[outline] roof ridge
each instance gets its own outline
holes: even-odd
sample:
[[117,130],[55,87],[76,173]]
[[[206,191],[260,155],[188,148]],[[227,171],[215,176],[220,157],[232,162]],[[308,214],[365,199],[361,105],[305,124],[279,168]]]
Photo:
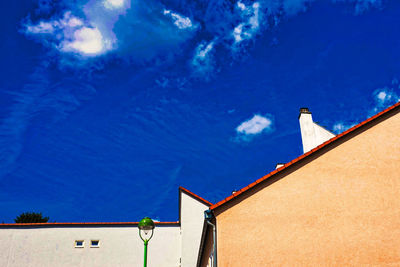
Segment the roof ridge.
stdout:
[[274,175],[282,171],[297,162],[313,154],[321,149],[327,145],[335,141],[340,139],[350,133],[372,121],[378,118],[392,110],[400,106],[400,102],[399,102],[391,106],[378,113],[356,125],[345,131],[335,136],[309,151],[303,154],[289,162],[285,164],[281,167],[269,173],[243,188],[222,200],[214,204],[210,208],[211,211],[219,207],[225,203],[235,198],[256,185],[264,181]]
[[201,197],[192,192],[185,188],[181,186],[180,185],[179,190],[184,192],[201,202],[210,207],[211,206],[214,204]]

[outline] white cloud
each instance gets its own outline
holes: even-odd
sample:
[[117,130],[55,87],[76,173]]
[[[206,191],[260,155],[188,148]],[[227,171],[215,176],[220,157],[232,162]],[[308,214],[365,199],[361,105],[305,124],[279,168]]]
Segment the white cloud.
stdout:
[[[63,54],[78,55],[78,59],[84,63],[85,58],[107,55],[111,51],[120,58],[139,61],[152,59],[161,53],[168,53],[180,43],[192,37],[198,27],[191,19],[166,9],[158,0],[148,0],[143,2],[127,0],[82,0],[70,5],[73,11],[66,11],[62,16],[55,14],[52,18],[34,23],[30,22],[25,25],[24,30],[27,35],[35,36],[35,40],[56,49]],[[67,64],[76,62],[74,58],[69,57],[62,60],[63,64]],[[78,3],[85,1],[85,5]]]
[[163,14],[167,16],[170,16],[174,22],[175,25],[180,29],[184,29],[191,28],[194,26],[191,20],[187,17],[185,17],[177,13],[175,13],[170,10],[164,10]]
[[83,24],[82,20],[78,19],[80,18],[74,17],[73,16],[66,22],[65,26],[74,27],[82,26]]
[[61,50],[68,52],[71,51],[75,52],[89,56],[99,55],[105,51],[110,50],[112,46],[110,41],[104,39],[99,29],[95,28],[82,27],[74,32],[74,38],[70,41],[65,41],[61,43]]
[[382,106],[389,105],[399,101],[400,99],[398,94],[391,88],[384,87],[386,88],[379,89],[375,91],[375,100],[377,104],[377,105]]
[[[392,85],[395,88],[387,87],[379,88],[373,92],[373,100],[374,104],[368,112],[368,117],[370,117],[398,102],[400,102],[400,95],[395,91],[399,89],[398,85],[398,81],[395,77],[392,81]],[[358,123],[345,122],[341,121],[334,124],[332,128],[334,133],[338,134],[352,127]]]
[[[395,90],[399,89],[397,88],[393,88],[386,87],[375,90],[373,94],[375,103],[375,107],[370,111],[370,115],[373,115],[382,110],[400,101],[400,97],[398,93],[397,94]],[[392,85],[394,85],[397,87],[397,81],[392,81]]]
[[66,11],[61,19],[54,19],[47,21],[41,21],[36,25],[26,25],[26,34],[36,34],[49,35],[49,39],[51,39],[55,48],[63,52],[71,52],[86,56],[93,56],[105,53],[113,48],[113,44],[115,40],[105,38],[99,28],[93,26],[88,22],[84,23],[84,19],[74,16],[70,11]]
[[103,3],[105,8],[106,7],[108,9],[116,9],[124,7],[125,3],[125,1],[123,0],[105,0]]
[[206,44],[201,44],[197,47],[196,52],[195,58],[199,60],[204,60],[213,48],[214,44],[214,42],[210,42],[209,44],[205,45]]
[[349,124],[342,122],[338,122],[334,124],[332,128],[334,133],[338,134],[343,132],[349,129],[355,125],[356,124]]
[[214,68],[214,62],[212,54],[212,50],[214,49],[214,45],[215,45],[214,41],[212,41],[207,44],[208,43],[202,43],[198,45],[195,51],[195,53],[191,63],[195,74],[202,74],[200,75],[209,74]]
[[266,117],[256,114],[250,119],[243,122],[236,128],[236,132],[239,134],[250,135],[257,135],[265,131],[273,130],[272,129],[273,122],[270,117]]
[[237,6],[240,10],[245,11],[246,9],[246,5],[239,1],[238,3],[237,1]]
[[378,101],[381,102],[385,102],[386,100],[391,98],[392,96],[393,95],[386,93],[388,92],[382,91],[378,93],[377,96],[376,95]]
[[27,30],[29,33],[40,34],[38,33],[45,34],[53,33],[55,29],[52,23],[40,21],[39,24],[33,26],[31,25],[30,24],[27,28]]
[[43,21],[41,21],[36,25],[27,25],[26,30],[28,33],[35,34],[52,34],[56,32],[57,31],[70,30],[73,28],[79,27],[83,25],[83,21],[79,18],[74,16],[68,11],[69,12],[65,12],[63,18],[62,18],[58,20],[51,20],[47,22]]
[[233,36],[235,40],[235,42],[240,42],[244,39],[242,37],[243,27],[244,25],[242,24],[240,24],[234,28],[233,32]]
[[241,15],[244,19],[244,21],[238,24],[234,29],[232,33],[235,43],[239,43],[245,40],[252,38],[256,34],[259,29],[260,23],[260,3],[256,2],[251,5],[247,6],[243,3],[239,1],[236,6],[239,11],[240,11]]

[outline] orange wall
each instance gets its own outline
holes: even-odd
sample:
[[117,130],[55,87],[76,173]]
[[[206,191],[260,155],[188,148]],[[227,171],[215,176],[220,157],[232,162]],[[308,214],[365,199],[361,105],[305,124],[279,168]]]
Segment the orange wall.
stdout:
[[218,243],[218,267],[247,266],[348,266],[373,265],[400,266],[400,112],[316,158],[307,164],[241,201],[217,215]]

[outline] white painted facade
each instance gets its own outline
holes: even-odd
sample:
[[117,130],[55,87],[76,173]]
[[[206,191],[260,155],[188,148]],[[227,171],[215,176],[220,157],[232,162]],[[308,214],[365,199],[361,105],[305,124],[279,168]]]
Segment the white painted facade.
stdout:
[[303,154],[309,151],[328,140],[336,136],[329,131],[319,125],[313,121],[311,112],[306,108],[301,108],[300,111],[299,119],[303,149]]
[[[11,224],[5,225],[0,225],[0,267],[44,267],[65,266],[122,267],[143,266],[143,242],[138,235],[137,223],[124,223],[86,224],[80,223],[72,224],[48,223],[50,224],[24,226]],[[203,223],[204,210],[208,209],[208,206],[188,192],[180,190],[180,223],[157,223],[153,237],[149,242],[148,251],[148,267],[191,267],[196,265]],[[75,241],[83,239],[84,243],[82,248],[75,247]],[[91,247],[91,240],[99,240],[99,247]]]
[[182,234],[181,238],[182,242],[181,252],[182,258],[182,266],[196,266],[197,262],[198,253],[200,244],[202,232],[204,219],[204,211],[209,208],[202,203],[193,199],[192,197],[184,193],[181,196],[181,218],[182,224],[181,226]]
[[[0,266],[5,267],[20,267],[89,266],[134,266],[136,267],[143,266],[143,242],[139,239],[137,226],[105,226],[51,227],[46,226],[34,227],[21,227],[9,229],[0,229]],[[178,225],[176,226],[157,226],[153,238],[150,240],[148,250],[148,266],[162,266],[175,267],[179,266],[180,251],[180,229]],[[84,240],[84,248],[75,248],[75,240]],[[99,240],[99,248],[94,248],[90,247],[90,240]]]

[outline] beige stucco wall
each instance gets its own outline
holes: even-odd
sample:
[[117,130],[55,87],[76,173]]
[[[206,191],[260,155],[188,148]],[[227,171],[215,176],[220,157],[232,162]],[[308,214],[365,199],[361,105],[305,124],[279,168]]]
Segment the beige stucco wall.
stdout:
[[217,215],[218,262],[220,267],[249,266],[400,266],[400,113],[380,123],[316,158],[307,164],[241,201],[237,204]]
[[[119,266],[124,267],[143,266],[143,242],[139,239],[137,226],[121,227],[45,227],[22,229],[0,229],[0,267],[23,267],[88,266],[104,267]],[[162,266],[175,267],[180,266],[179,260],[180,256],[180,227],[178,226],[157,226],[153,237],[149,243],[148,252],[148,267]],[[90,248],[90,239],[96,239],[100,240],[100,248]],[[85,248],[74,248],[74,240],[85,240]]]

